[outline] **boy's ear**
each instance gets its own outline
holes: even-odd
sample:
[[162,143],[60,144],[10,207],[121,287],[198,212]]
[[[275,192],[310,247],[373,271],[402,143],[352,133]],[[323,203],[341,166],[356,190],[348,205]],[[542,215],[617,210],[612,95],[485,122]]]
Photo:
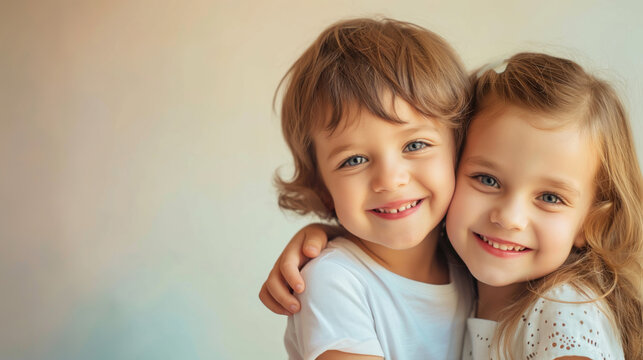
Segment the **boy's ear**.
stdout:
[[323,191],[321,197],[322,201],[326,207],[330,210],[334,212],[335,209],[333,200],[329,193],[327,191]]
[[324,185],[318,185],[318,190],[317,188],[316,193],[319,198],[324,206],[331,211],[334,211],[334,203],[330,194]]

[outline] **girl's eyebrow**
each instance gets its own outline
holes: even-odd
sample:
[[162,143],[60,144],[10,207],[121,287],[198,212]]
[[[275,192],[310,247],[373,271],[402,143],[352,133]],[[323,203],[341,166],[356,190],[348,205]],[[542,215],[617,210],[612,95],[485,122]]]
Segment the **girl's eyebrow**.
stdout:
[[479,165],[493,170],[498,169],[497,165],[491,161],[480,156],[470,156],[472,157],[463,158],[462,163],[471,163],[475,165]]
[[581,192],[574,186],[570,183],[564,180],[550,177],[541,179],[546,185],[560,190],[567,193],[572,196],[576,198],[580,198]]
[[[544,177],[539,179],[542,183],[549,187],[555,188],[567,193],[571,196],[573,196],[576,198],[580,198],[581,194],[577,187],[568,181],[559,178],[551,177]],[[480,156],[474,156],[463,159],[462,163],[472,164],[481,166],[487,168],[491,170],[496,170],[500,168],[493,162]]]

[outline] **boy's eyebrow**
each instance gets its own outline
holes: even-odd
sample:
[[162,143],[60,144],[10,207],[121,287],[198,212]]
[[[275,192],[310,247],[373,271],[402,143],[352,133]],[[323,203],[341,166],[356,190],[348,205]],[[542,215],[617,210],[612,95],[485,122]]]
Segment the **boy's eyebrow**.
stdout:
[[[400,132],[405,135],[415,133],[421,131],[429,131],[433,133],[439,133],[438,129],[433,126],[419,125],[417,126],[408,127]],[[327,157],[327,161],[331,159],[339,153],[351,148],[351,144],[344,144],[346,145],[341,145],[334,148],[329,153]]]
[[327,157],[327,161],[331,159],[338,154],[350,148],[351,146],[351,144],[345,144],[347,145],[343,145],[333,148],[329,153]]
[[431,123],[429,125],[424,124],[420,125],[409,126],[403,130],[401,131],[406,134],[408,133],[412,133],[422,131],[428,131],[436,133],[440,132],[439,131],[435,124]]

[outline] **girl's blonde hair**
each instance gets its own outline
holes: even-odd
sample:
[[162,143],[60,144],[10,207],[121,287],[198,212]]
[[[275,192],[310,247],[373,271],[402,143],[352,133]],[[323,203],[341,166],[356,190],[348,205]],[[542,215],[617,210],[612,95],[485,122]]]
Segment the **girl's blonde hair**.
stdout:
[[391,93],[391,105],[395,96],[403,99],[423,115],[433,117],[454,130],[454,136],[457,144],[461,139],[464,119],[468,113],[470,101],[468,76],[458,57],[451,47],[438,35],[414,24],[388,19],[357,18],[338,22],[325,29],[314,42],[296,61],[284,76],[277,90],[284,86],[281,112],[282,132],[294,159],[294,174],[292,179],[286,181],[276,174],[275,182],[279,191],[279,206],[283,209],[291,210],[301,214],[314,213],[323,219],[331,219],[335,217],[330,196],[318,172],[312,138],[313,133],[320,130],[333,131],[346,119],[349,112],[354,107],[368,111],[388,121],[395,123],[403,123],[386,105]]
[[573,61],[536,53],[520,53],[507,60],[505,70],[480,70],[473,79],[475,114],[492,103],[507,102],[565,122],[576,121],[596,145],[600,163],[595,180],[595,199],[581,230],[587,244],[581,248],[573,248],[567,260],[557,271],[542,278],[530,281],[524,293],[518,295],[499,325],[495,341],[504,345],[498,348],[505,354],[500,358],[511,358],[511,336],[517,329],[522,313],[540,296],[557,284],[570,283],[580,291],[589,288],[607,303],[616,327],[620,332],[624,352],[629,359],[643,359],[642,266],[643,226],[642,196],[643,192],[643,181],[626,112],[614,90],[605,82],[587,73]]

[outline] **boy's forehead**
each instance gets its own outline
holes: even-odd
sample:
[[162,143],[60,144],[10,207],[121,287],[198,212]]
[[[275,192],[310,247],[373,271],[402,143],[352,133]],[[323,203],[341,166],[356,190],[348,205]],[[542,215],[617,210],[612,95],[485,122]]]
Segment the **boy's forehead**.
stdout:
[[339,114],[330,104],[326,104],[323,108],[323,113],[318,114],[324,119],[320,122],[320,126],[314,131],[323,133],[327,136],[336,136],[340,133],[352,128],[359,128],[363,121],[383,121],[400,125],[411,125],[415,127],[429,128],[438,131],[447,126],[437,118],[424,115],[413,106],[398,96],[392,97],[389,92],[381,96],[383,114],[376,114],[371,110],[367,104],[352,101],[341,108],[341,116],[337,119],[333,118]]

